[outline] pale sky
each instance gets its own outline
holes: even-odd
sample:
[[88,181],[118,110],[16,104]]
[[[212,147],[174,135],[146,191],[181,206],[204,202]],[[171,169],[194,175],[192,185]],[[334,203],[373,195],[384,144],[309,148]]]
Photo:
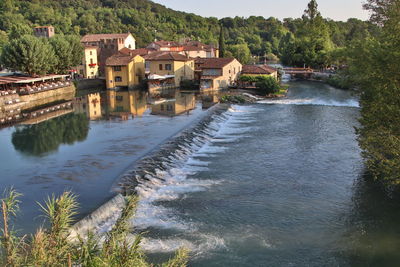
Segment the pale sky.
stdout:
[[[296,18],[301,17],[308,4],[309,0],[153,0],[153,2],[159,3],[175,10],[183,11],[196,14],[207,17],[215,17],[219,18],[226,17],[233,17],[237,16],[246,17],[253,15],[257,16],[274,17],[281,19],[289,17]],[[346,21],[349,18],[358,18],[364,20],[368,20],[368,12],[362,9],[362,5],[366,0],[318,0],[319,9],[323,17],[330,18],[336,20]]]

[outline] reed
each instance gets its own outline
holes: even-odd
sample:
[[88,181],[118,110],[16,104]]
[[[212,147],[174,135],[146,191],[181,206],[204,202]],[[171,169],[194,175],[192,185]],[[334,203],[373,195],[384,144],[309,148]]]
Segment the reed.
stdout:
[[[26,236],[20,237],[12,229],[12,221],[18,213],[21,195],[13,189],[4,192],[4,196],[1,200],[2,221],[0,249],[0,260],[1,266],[9,266],[14,267],[25,266],[64,267],[62,266],[75,267],[108,267],[155,266],[149,263],[144,252],[140,249],[141,235],[131,236],[133,226],[129,223],[135,214],[138,201],[138,196],[126,196],[126,204],[121,211],[121,215],[111,230],[102,237],[89,232],[86,237],[78,237],[78,241],[74,241],[69,238],[69,230],[74,222],[74,217],[77,213],[78,205],[76,197],[72,192],[65,192],[57,197],[53,195],[46,200],[43,204],[39,204],[45,218],[45,223],[50,226],[46,228],[41,227],[32,235],[27,238]],[[165,267],[182,267],[187,266],[188,258],[188,252],[184,249],[177,251],[176,255],[167,262],[159,265]]]

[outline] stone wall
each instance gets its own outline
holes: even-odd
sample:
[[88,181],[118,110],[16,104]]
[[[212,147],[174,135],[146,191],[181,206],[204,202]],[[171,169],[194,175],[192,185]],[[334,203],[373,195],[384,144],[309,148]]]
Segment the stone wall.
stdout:
[[71,100],[75,97],[76,89],[75,87],[72,83],[70,86],[41,92],[33,94],[20,96],[21,101],[24,102],[22,109],[30,109],[39,106],[58,101],[65,100]]

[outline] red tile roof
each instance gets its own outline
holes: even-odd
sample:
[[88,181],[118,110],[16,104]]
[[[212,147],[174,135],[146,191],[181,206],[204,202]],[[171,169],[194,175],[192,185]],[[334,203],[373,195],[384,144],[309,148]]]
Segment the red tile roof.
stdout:
[[185,61],[194,60],[176,52],[168,52],[158,51],[160,52],[155,52],[145,56],[143,57],[148,61]]
[[200,68],[205,69],[219,69],[224,67],[229,64],[235,60],[235,58],[202,58],[204,59],[200,59],[196,60],[196,64],[201,64]]
[[167,41],[162,40],[153,42],[155,44],[162,47],[167,47],[180,46],[178,42],[171,41]]
[[242,74],[254,74],[265,75],[269,75],[277,71],[277,70],[267,65],[244,65],[242,70]]
[[82,37],[81,42],[85,43],[88,42],[98,42],[103,39],[114,39],[121,38],[125,39],[131,34],[129,33],[122,33],[120,34],[89,34]]
[[139,54],[133,55],[126,54],[120,53],[118,53],[106,59],[106,66],[123,66],[127,65],[131,62],[133,61],[134,57],[138,55]]
[[156,51],[153,49],[149,49],[145,48],[135,49],[134,50],[127,48],[122,48],[119,52],[126,55],[137,55],[144,56],[150,54],[150,53]]

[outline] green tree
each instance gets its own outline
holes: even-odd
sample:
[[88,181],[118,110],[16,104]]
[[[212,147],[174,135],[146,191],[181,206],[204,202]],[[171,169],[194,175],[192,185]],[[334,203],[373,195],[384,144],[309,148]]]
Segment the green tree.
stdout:
[[356,85],[362,90],[361,99],[361,126],[358,130],[359,140],[368,169],[375,179],[381,182],[389,188],[398,187],[400,183],[400,98],[399,90],[400,86],[400,67],[399,63],[400,59],[399,49],[400,45],[400,38],[398,34],[400,27],[400,2],[396,0],[381,1],[377,0],[369,0],[365,7],[372,12],[371,21],[382,26],[383,34],[376,38],[370,38],[353,43],[348,49],[349,61],[349,72]]
[[67,70],[71,69],[71,68],[80,64],[82,60],[83,54],[83,47],[80,42],[79,38],[76,36],[70,36],[72,35],[66,36],[56,35],[55,37],[48,39],[55,52],[56,59],[56,63],[54,67],[53,72],[61,74],[66,73]]
[[251,59],[251,53],[249,47],[248,48],[247,44],[238,44],[236,45],[232,45],[228,46],[228,51],[230,51],[235,58],[243,64],[248,64]]
[[256,87],[261,91],[263,95],[273,94],[279,92],[280,88],[280,86],[278,82],[275,78],[271,77],[261,77],[256,83]]
[[33,36],[26,35],[18,39],[11,40],[10,43],[4,46],[0,61],[3,66],[9,69],[21,71],[32,75],[45,74],[52,69],[56,62],[56,58],[54,52],[52,48],[45,39],[40,39]]
[[219,57],[221,58],[225,57],[225,45],[224,28],[222,24],[221,24],[220,28],[219,45]]

